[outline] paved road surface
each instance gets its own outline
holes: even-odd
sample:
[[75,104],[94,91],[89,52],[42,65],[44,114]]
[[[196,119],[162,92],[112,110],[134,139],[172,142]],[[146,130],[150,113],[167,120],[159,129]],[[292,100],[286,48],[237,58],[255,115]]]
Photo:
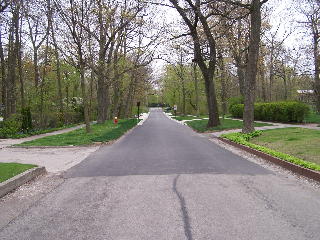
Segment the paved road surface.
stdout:
[[[206,138],[195,133],[187,127],[170,120],[159,110],[153,110],[149,118],[143,125],[136,128],[127,136],[116,143],[102,148],[88,157],[85,161],[72,168],[64,174],[65,180],[39,199],[21,214],[0,230],[0,239],[110,239],[118,240],[185,239],[189,240],[210,239],[260,239],[283,239],[287,240],[320,239],[320,190],[292,178],[288,178],[284,175],[273,172],[233,154],[217,146]],[[3,201],[1,210],[9,202]]]

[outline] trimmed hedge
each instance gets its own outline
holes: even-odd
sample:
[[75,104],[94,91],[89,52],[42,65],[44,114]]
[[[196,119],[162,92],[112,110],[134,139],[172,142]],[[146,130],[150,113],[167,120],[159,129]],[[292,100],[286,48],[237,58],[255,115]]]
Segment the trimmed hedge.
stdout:
[[242,104],[244,103],[244,99],[243,96],[239,96],[241,97],[233,97],[228,100],[228,108],[230,113],[230,110],[233,106],[238,104]]
[[[310,110],[307,104],[296,102],[271,102],[269,103],[255,103],[254,108],[254,116],[255,120],[273,121],[280,122],[302,122]],[[238,104],[231,106],[230,111],[232,116],[238,118],[243,118],[244,104]]]

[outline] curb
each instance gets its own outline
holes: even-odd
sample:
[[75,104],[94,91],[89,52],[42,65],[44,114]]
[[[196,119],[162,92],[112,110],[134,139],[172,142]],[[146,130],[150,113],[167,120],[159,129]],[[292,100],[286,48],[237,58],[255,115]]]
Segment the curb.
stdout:
[[263,159],[273,163],[282,167],[292,172],[303,176],[314,180],[320,182],[320,172],[309,169],[284,160],[278,158],[265,153],[240,144],[236,143],[224,138],[218,137],[217,138],[217,139],[223,142],[238,148],[252,154],[262,158]]
[[24,184],[28,182],[41,175],[46,173],[46,171],[45,167],[35,167],[17,175],[1,183],[0,184],[0,198]]

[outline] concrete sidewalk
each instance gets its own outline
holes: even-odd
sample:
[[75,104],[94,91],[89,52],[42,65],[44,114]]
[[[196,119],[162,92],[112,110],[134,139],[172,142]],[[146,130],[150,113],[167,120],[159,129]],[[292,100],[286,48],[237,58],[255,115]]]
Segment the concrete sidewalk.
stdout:
[[[320,130],[320,127],[304,125],[286,124],[278,123],[274,123],[258,121],[254,121],[259,123],[263,123],[274,124],[271,126],[255,127],[255,130],[262,130],[277,129],[282,128],[297,127],[311,129],[316,130]],[[216,132],[211,133],[213,136],[218,137],[222,135],[223,134],[231,133],[240,132],[243,130],[241,129],[230,129],[232,130],[228,130]],[[240,120],[238,119],[232,119],[235,120]]]
[[[258,121],[254,121],[258,123],[272,124],[272,126],[255,127],[256,130],[261,130],[276,129],[281,128],[296,127],[312,129],[316,130],[320,130],[320,127],[315,124],[304,124],[306,125],[300,124],[289,124],[272,122]],[[209,118],[195,119],[197,118],[190,120],[185,120],[179,121],[173,118],[171,113],[165,113],[166,116],[170,119],[178,123],[183,125],[187,125],[186,122],[192,121],[205,120]],[[240,132],[243,130],[241,129],[230,129],[232,130],[227,130],[210,133],[211,134],[216,137],[218,137],[222,135],[223,134],[238,132]],[[243,121],[242,119],[226,118],[224,119]]]
[[0,149],[24,142],[33,140],[41,138],[48,136],[56,135],[69,132],[77,129],[82,128],[86,125],[84,124],[82,124],[74,127],[63,129],[57,131],[53,131],[53,132],[36,135],[24,138],[16,139],[0,139]]
[[24,142],[49,136],[65,133],[84,127],[86,125],[82,124],[75,127],[60,130],[52,132],[19,139],[0,139],[0,162],[15,162],[25,164],[35,164],[39,166],[44,166],[48,172],[55,173],[61,172],[66,170],[79,163],[83,160],[90,154],[96,151],[100,146],[77,147],[55,148],[10,148],[10,146]]
[[0,162],[15,162],[25,164],[35,164],[39,166],[43,166],[46,168],[47,172],[56,173],[66,170],[79,163],[92,153],[98,150],[99,146],[91,146],[87,147],[81,147],[59,148],[29,148],[31,149],[23,148],[4,148],[0,150]]

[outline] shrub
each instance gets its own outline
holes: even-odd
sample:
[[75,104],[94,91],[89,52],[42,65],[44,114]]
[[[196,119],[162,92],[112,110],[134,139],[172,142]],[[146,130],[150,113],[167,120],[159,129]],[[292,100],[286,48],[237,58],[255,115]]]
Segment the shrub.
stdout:
[[21,130],[25,133],[29,132],[32,128],[32,120],[30,108],[26,107],[28,108],[24,108],[21,110],[22,120]]
[[[254,112],[255,120],[275,121],[280,122],[302,122],[307,114],[309,113],[309,107],[305,104],[298,102],[271,102],[269,103],[256,103],[254,106]],[[230,112],[232,116],[238,118],[242,118],[243,114],[244,104],[237,104],[230,107]]]
[[234,104],[236,105],[232,105],[229,109],[230,114],[234,117],[237,118],[242,118],[243,116],[243,114],[244,104]]
[[12,136],[20,132],[21,130],[22,123],[21,122],[21,116],[17,114],[14,114],[9,118],[2,122],[0,128],[0,138],[7,138]]
[[241,97],[233,97],[228,100],[229,112],[231,112],[232,105],[233,106],[239,104],[243,104],[244,102],[243,96],[239,96]]

